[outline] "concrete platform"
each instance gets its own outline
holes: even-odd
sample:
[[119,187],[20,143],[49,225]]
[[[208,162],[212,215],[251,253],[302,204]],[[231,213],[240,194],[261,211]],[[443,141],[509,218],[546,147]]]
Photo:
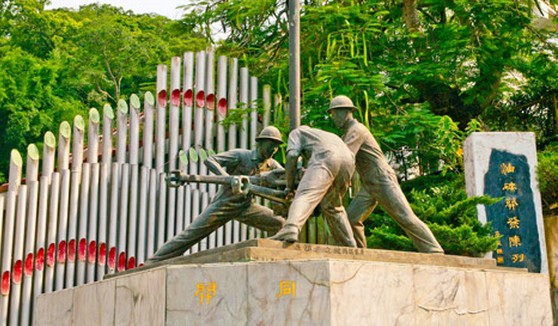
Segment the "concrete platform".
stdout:
[[243,242],[178,258],[160,265],[141,268],[112,276],[100,282],[40,296],[36,302],[34,319],[38,325],[453,325],[552,325],[549,279],[546,274],[527,273],[524,269],[498,268],[493,260],[381,250],[355,249],[331,246],[299,244],[286,245],[281,242],[262,239]]

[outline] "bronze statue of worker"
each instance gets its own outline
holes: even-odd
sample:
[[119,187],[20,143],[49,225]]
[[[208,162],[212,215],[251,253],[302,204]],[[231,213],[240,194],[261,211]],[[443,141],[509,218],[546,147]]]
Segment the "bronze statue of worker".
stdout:
[[320,205],[322,213],[337,244],[342,246],[357,247],[355,242],[343,203],[343,197],[348,189],[354,170],[354,156],[343,142],[337,135],[321,130],[306,126],[302,126],[291,131],[289,135],[285,172],[287,186],[286,193],[294,189],[295,177],[298,159],[302,156],[307,162],[306,170],[299,183],[288,211],[288,218],[283,228],[270,239],[291,242],[297,242],[301,228],[317,206]]
[[355,119],[352,113],[356,108],[349,97],[342,95],[333,98],[327,111],[332,116],[335,126],[343,131],[343,140],[355,156],[356,162],[356,169],[362,182],[361,189],[350,203],[347,209],[348,216],[358,247],[365,248],[367,247],[363,221],[369,216],[378,204],[399,224],[412,241],[415,246],[420,252],[431,253],[443,253],[443,250],[426,224],[415,215],[399,185],[394,171],[390,166],[374,137],[366,127]]
[[[160,247],[146,262],[147,264],[176,257],[181,255],[194,245],[220,227],[233,219],[273,234],[280,230],[284,223],[284,219],[276,214],[269,208],[255,203],[250,195],[234,193],[230,185],[222,185],[212,201],[204,211],[181,233]],[[217,175],[239,175],[252,176],[275,170],[284,170],[282,166],[272,158],[277,151],[279,146],[283,143],[280,131],[271,125],[262,129],[256,140],[256,149],[252,150],[244,149],[234,149],[208,157],[204,162],[210,171]]]

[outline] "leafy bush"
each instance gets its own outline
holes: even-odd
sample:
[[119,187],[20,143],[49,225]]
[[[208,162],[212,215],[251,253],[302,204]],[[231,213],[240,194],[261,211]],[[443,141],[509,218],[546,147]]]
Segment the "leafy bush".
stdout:
[[553,215],[557,214],[558,204],[558,150],[557,152],[558,143],[545,148],[545,150],[538,153],[538,159],[537,174],[544,215]]
[[[477,219],[476,204],[492,205],[500,200],[484,196],[468,198],[465,191],[463,174],[446,173],[446,175],[428,176],[418,178],[402,184],[403,191],[408,195],[408,199],[416,215],[427,224],[447,254],[460,255],[479,257],[485,253],[496,249],[498,239],[491,235],[492,227],[488,224],[483,226]],[[392,218],[387,215],[383,210],[377,209],[365,223],[368,235],[367,241],[369,248],[376,248],[411,251],[416,251],[410,239],[406,237],[403,231]]]

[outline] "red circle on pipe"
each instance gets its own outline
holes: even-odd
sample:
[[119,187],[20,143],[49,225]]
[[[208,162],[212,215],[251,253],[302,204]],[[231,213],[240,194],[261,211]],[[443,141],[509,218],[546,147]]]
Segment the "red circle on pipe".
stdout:
[[184,104],[187,106],[192,106],[193,102],[193,91],[190,89],[184,93]]
[[47,255],[46,260],[47,266],[53,266],[55,261],[55,245],[56,244],[52,243],[48,246],[47,251]]
[[158,94],[158,106],[162,107],[166,107],[167,105],[167,94],[166,90],[160,90]]
[[83,238],[79,240],[78,251],[78,260],[83,261],[84,261],[86,257],[87,244],[87,240],[84,238]]
[[59,242],[58,247],[58,263],[64,263],[66,259],[66,241],[63,240]]
[[171,93],[171,104],[174,106],[179,106],[180,104],[180,99],[181,93],[180,89],[174,89]]
[[214,110],[215,106],[215,95],[213,94],[208,94],[206,100],[206,108],[209,110]]
[[218,112],[222,115],[226,115],[227,113],[227,101],[225,98],[221,98],[218,102],[217,106],[218,110]]
[[106,253],[107,255],[106,249],[106,245],[105,243],[101,243],[99,247],[99,251],[98,264],[104,266],[106,262]]
[[67,259],[69,262],[73,262],[75,261],[76,253],[76,241],[75,239],[71,239],[68,243],[68,246]]
[[118,260],[118,271],[124,271],[126,268],[126,254],[125,252],[121,252],[119,255]]
[[26,276],[31,276],[33,272],[33,265],[34,257],[33,253],[28,253],[25,260],[25,268],[24,272]]
[[88,258],[89,263],[95,263],[96,255],[96,241],[90,241],[89,245]]
[[196,104],[198,108],[203,108],[205,103],[205,95],[204,91],[198,91],[198,93],[196,95]]
[[9,294],[10,286],[10,273],[9,271],[5,271],[2,275],[1,286],[1,294],[5,296],[6,296]]
[[135,258],[132,256],[133,257],[129,257],[128,262],[127,269],[131,269],[135,268]]
[[45,252],[44,248],[40,248],[37,252],[35,264],[36,265],[35,267],[38,271],[42,271],[44,267],[44,260]]
[[109,257],[108,264],[110,269],[113,270],[114,270],[116,263],[116,249],[115,247],[111,247],[109,251]]
[[21,260],[17,260],[14,265],[13,270],[13,274],[12,279],[15,284],[19,284],[21,282],[23,273],[23,263]]

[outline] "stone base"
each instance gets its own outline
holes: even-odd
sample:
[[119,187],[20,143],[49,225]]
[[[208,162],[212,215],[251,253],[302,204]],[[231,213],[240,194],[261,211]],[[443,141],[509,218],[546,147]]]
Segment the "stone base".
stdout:
[[122,273],[99,282],[40,296],[36,302],[34,319],[37,325],[389,325],[553,325],[548,275],[528,273],[524,270],[496,267],[492,260],[464,257],[300,244],[288,245],[270,240],[252,240],[242,243],[215,249],[176,259],[168,264]]

